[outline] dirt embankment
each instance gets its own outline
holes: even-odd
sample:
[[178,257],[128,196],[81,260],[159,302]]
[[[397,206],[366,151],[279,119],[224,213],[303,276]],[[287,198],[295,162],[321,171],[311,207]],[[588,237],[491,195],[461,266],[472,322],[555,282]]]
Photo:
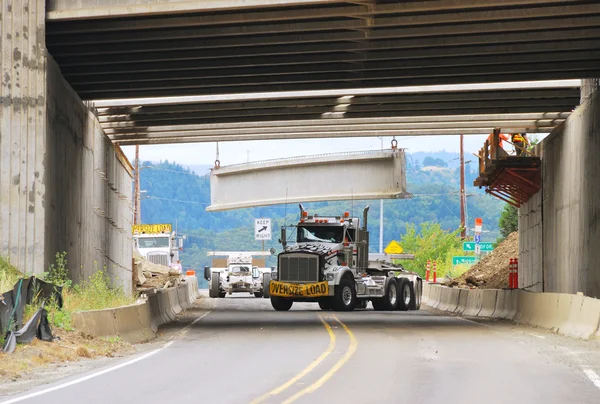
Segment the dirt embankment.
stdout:
[[492,253],[486,256],[468,271],[459,277],[450,282],[448,286],[487,289],[500,289],[508,287],[509,271],[509,263],[511,258],[518,258],[519,246],[519,239],[518,232],[514,232],[507,237],[504,241],[497,246]]

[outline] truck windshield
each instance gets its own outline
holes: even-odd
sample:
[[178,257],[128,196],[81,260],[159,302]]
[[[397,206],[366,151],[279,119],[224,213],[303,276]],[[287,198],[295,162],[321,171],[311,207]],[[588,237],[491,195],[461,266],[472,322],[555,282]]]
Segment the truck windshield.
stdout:
[[246,266],[232,266],[231,269],[230,268],[232,274],[236,274],[249,275],[250,273],[250,267]]
[[139,238],[139,248],[160,248],[169,247],[169,237],[147,237],[143,238]]
[[310,242],[314,241],[317,242],[340,243],[343,241],[344,228],[341,226],[304,226],[298,227],[297,238],[297,242]]

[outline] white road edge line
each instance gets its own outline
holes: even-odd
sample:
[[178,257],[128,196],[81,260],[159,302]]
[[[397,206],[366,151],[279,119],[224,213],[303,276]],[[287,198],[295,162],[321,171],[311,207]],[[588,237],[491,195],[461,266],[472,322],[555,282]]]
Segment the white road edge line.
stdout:
[[180,335],[184,334],[189,328],[208,315],[212,311],[209,311],[196,319],[191,323],[171,337],[169,341],[159,348],[129,361],[114,366],[63,384],[49,388],[33,393],[7,400],[7,401],[0,402],[0,404],[11,404],[19,402],[68,387],[97,377],[118,369],[125,367],[148,358],[167,348],[176,342],[173,338]]
[[583,371],[594,385],[600,389],[600,377],[594,370],[587,368],[582,368]]

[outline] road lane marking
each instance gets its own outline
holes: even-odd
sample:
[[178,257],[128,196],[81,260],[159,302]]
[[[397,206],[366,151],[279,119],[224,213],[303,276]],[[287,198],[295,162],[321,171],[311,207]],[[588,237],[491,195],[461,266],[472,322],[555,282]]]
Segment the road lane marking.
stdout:
[[212,310],[210,310],[205,313],[197,318],[192,322],[186,326],[182,329],[173,334],[172,336],[168,338],[169,341],[173,341],[176,337],[184,336],[189,330],[191,327],[204,318],[212,312]]
[[330,379],[333,375],[339,371],[343,366],[354,354],[357,348],[358,343],[352,331],[340,320],[334,315],[334,319],[344,328],[350,339],[350,343],[348,349],[340,360],[338,360],[330,370],[314,383],[308,386],[283,402],[283,404],[291,404],[299,398],[307,394],[315,392],[318,389]]
[[1,402],[0,404],[12,404],[58,390],[83,382],[105,374],[110,372],[130,365],[152,356],[173,344],[176,341],[170,341],[162,347],[134,359],[89,375],[60,385],[45,389],[40,391]]
[[330,325],[324,320],[322,316],[319,316],[320,320],[327,331],[330,338],[328,348],[316,359],[299,373],[280,386],[268,392],[251,402],[250,404],[258,404],[266,399],[279,394],[293,385],[309,373],[321,363],[334,350],[336,343],[336,338]]
[[600,389],[600,377],[596,372],[591,369],[587,368],[582,368],[583,371],[594,385]]
[[156,354],[177,342],[173,339],[177,336],[184,335],[189,329],[189,328],[208,315],[212,311],[209,311],[196,319],[184,328],[176,333],[167,340],[169,341],[161,347],[129,361],[117,365],[65,383],[33,393],[0,402],[0,404],[11,404],[19,402],[52,392],[66,388],[100,376],[110,372],[133,364],[148,358]]

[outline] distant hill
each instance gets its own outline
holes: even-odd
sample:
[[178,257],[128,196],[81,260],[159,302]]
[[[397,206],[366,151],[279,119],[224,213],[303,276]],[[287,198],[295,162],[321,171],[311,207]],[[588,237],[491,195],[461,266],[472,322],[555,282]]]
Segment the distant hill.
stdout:
[[[186,167],[170,162],[154,163],[144,162],[141,172],[141,188],[146,191],[146,198],[142,202],[142,222],[147,223],[177,223],[179,232],[188,235],[182,255],[183,266],[199,269],[210,262],[206,255],[209,250],[240,250],[260,248],[260,244],[253,239],[253,219],[257,217],[270,217],[273,221],[273,241],[266,243],[266,248],[280,249],[277,239],[280,225],[296,223],[299,215],[297,204],[271,206],[218,212],[206,212],[206,208],[210,203],[210,182],[208,174],[209,166],[192,166]],[[411,154],[407,161],[407,179],[409,192],[413,194],[413,198],[408,200],[384,200],[384,246],[394,239],[399,240],[408,224],[419,224],[427,221],[440,223],[442,229],[455,230],[460,225],[459,190],[459,167],[422,167],[420,163],[428,157],[446,161],[453,156],[450,152]],[[482,217],[484,225],[483,241],[495,241],[499,235],[498,222],[504,203],[488,195],[484,191],[472,186],[474,180],[477,175],[474,164],[468,164],[466,170],[468,227],[473,228],[474,217]],[[358,210],[367,204],[371,204],[369,226],[372,251],[377,251],[379,243],[379,203],[375,201],[353,201],[353,207]],[[352,207],[349,201],[304,204],[308,209],[326,214],[340,214]]]

